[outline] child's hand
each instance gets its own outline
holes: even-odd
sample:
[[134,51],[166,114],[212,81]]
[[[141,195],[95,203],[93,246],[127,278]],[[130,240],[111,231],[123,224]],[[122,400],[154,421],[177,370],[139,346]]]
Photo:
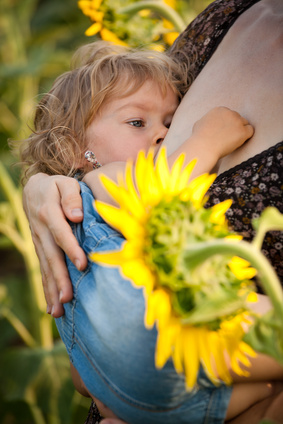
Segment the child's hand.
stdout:
[[212,152],[216,159],[217,160],[227,155],[235,150],[243,144],[247,140],[252,137],[254,130],[251,124],[237,112],[225,107],[216,107],[210,111],[194,124],[193,131],[193,137],[197,137],[198,142],[202,144],[203,148],[207,149]]

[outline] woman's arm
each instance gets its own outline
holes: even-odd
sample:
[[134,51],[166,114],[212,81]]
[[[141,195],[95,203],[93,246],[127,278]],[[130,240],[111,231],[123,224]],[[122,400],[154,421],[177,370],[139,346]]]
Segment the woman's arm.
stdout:
[[62,176],[50,176],[40,173],[31,177],[24,189],[23,196],[23,201],[25,212],[29,221],[33,240],[40,264],[44,291],[47,303],[47,312],[52,314],[55,318],[64,314],[64,309],[62,304],[72,299],[72,288],[65,262],[64,251],[67,254],[78,269],[84,269],[87,264],[87,259],[85,254],[78,244],[66,219],[76,222],[82,221],[83,215],[79,184],[75,179]]
[[[55,317],[63,316],[64,310],[62,304],[72,299],[72,289],[64,259],[62,249],[79,269],[84,269],[87,263],[86,256],[78,245],[65,218],[77,223],[82,220],[81,199],[79,193],[79,185],[74,179],[61,176],[48,176],[44,174],[38,174],[29,179],[23,194],[24,206],[30,225],[34,243],[39,258],[43,282],[43,286],[47,303],[47,311]],[[181,152],[185,151],[187,162],[196,157],[200,158],[194,172],[194,176],[211,171],[219,158],[238,147],[253,134],[252,126],[238,114],[226,108],[215,108],[196,123],[193,128],[193,134],[174,152],[169,157],[170,165]],[[92,181],[91,172],[86,180],[93,190],[100,190],[99,186],[98,173]],[[170,140],[174,143],[174,134],[177,134],[178,130],[176,126],[170,128]],[[96,193],[98,198],[107,201],[105,194]],[[115,168],[111,165],[112,169],[109,176],[112,177]],[[125,167],[120,163],[116,163],[115,167]],[[101,172],[106,173],[106,168],[99,170]],[[233,128],[231,124],[233,120]]]

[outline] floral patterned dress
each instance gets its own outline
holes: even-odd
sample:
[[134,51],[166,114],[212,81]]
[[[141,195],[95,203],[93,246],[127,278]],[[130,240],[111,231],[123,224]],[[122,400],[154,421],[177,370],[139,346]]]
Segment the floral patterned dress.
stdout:
[[[253,239],[255,232],[252,226],[252,220],[260,216],[263,210],[268,206],[275,206],[283,214],[283,140],[277,144],[219,175],[216,179],[209,192],[208,207],[227,199],[233,199],[233,204],[226,214],[232,229],[243,235],[244,239],[249,241]],[[226,33],[240,14],[260,0],[216,0],[194,20],[178,38],[170,51],[170,55],[180,60],[185,57],[191,63],[189,81],[193,81],[208,61],[214,52]],[[267,233],[263,245],[262,250],[273,266],[283,285],[283,232],[273,232]],[[257,289],[262,292],[260,285]]]

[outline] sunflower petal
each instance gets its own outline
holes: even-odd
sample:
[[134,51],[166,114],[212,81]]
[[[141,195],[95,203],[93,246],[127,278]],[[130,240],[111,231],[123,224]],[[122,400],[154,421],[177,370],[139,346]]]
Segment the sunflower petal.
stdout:
[[132,285],[137,288],[144,287],[146,293],[150,293],[152,291],[155,284],[155,279],[150,271],[145,265],[142,261],[137,259],[137,260],[128,261],[121,264],[121,271],[124,276],[132,281]]
[[192,192],[191,199],[193,202],[196,208],[199,208],[203,202],[205,196],[209,188],[217,176],[214,174],[208,175],[210,174],[204,174],[199,177],[195,178],[191,183],[192,187],[191,188]]
[[122,251],[106,252],[93,252],[89,254],[89,258],[94,262],[100,263],[106,265],[115,266],[116,266],[116,268],[118,263],[123,264],[124,262],[129,260],[129,258],[127,254],[125,254],[125,250],[120,250]]
[[[138,224],[135,218],[133,217],[126,211],[104,203],[99,201],[95,201],[95,206],[98,212],[103,218],[107,222],[117,230],[123,234],[126,239],[130,239],[143,238],[144,236],[144,228]],[[125,221],[127,224],[125,227]]]
[[199,328],[199,330],[197,334],[198,343],[199,347],[199,354],[202,365],[203,365],[207,375],[208,375],[211,381],[217,382],[218,380],[214,370],[213,369],[211,359],[211,351],[209,341],[209,330],[204,327],[205,328]]
[[105,28],[102,28],[100,33],[103,40],[113,42],[113,43],[118,45],[127,46],[127,43],[126,43],[121,40],[111,31],[104,27]]
[[184,360],[184,365],[186,381],[186,385],[188,390],[192,390],[196,383],[200,363],[199,358],[199,347],[195,335],[197,330],[193,327],[185,327],[182,332],[183,338]]
[[92,25],[85,31],[85,35],[88,36],[92,36],[96,34],[100,31],[102,27],[101,23],[100,23],[97,22]]
[[181,331],[181,327],[179,324],[178,333],[176,330],[176,337],[174,347],[172,354],[172,358],[175,369],[177,373],[182,373],[184,370],[183,366],[184,360],[184,353],[182,335]]
[[210,340],[210,343],[209,343],[212,355],[214,359],[216,369],[219,379],[226,383],[228,385],[232,383],[232,378],[228,368],[224,353],[225,351],[225,345],[223,342],[223,338],[216,332],[210,332],[209,336]]
[[193,170],[197,162],[197,160],[195,159],[191,161],[186,165],[181,174],[179,177],[178,186],[179,191],[180,189],[180,193],[188,186],[188,182],[192,173]]
[[168,187],[170,183],[170,175],[168,165],[166,152],[166,148],[162,148],[159,153],[158,159],[156,163],[156,174],[161,188],[163,193],[166,193]]
[[169,336],[170,327],[168,328],[164,328],[160,331],[158,333],[155,356],[155,364],[157,368],[162,368],[165,364],[171,355],[172,350],[171,349],[171,339]]
[[230,268],[233,273],[239,280],[250,279],[254,277],[257,273],[256,269],[249,266],[249,262],[239,257],[235,256],[234,256],[228,264]]
[[171,172],[169,183],[169,188],[170,192],[175,194],[178,189],[179,185],[178,185],[182,167],[184,162],[185,156],[184,154],[181,154],[175,161],[172,167]]
[[92,10],[89,14],[88,16],[95,22],[102,23],[104,15],[104,13],[102,11]]
[[232,203],[232,200],[229,200],[229,199],[215,205],[211,208],[210,222],[217,224],[224,224],[225,220],[225,214],[230,207]]

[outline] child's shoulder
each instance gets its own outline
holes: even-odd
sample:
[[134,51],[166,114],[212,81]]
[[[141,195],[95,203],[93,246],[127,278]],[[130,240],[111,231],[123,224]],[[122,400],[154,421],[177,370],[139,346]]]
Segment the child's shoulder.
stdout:
[[82,199],[82,203],[84,215],[83,225],[86,226],[93,220],[97,222],[103,222],[102,218],[100,216],[96,210],[95,205],[95,199],[93,194],[90,188],[85,183],[80,181],[79,183],[80,187],[80,192]]
[[95,199],[93,194],[90,188],[84,182],[79,182],[80,186],[83,205],[83,209],[84,217],[83,221],[80,225],[76,225],[75,231],[77,237],[86,250],[88,250],[86,246],[90,243],[92,248],[104,245],[109,245],[109,249],[114,248],[115,245],[121,245],[122,240],[123,238],[121,234],[107,224],[102,218],[97,211],[95,207]]

